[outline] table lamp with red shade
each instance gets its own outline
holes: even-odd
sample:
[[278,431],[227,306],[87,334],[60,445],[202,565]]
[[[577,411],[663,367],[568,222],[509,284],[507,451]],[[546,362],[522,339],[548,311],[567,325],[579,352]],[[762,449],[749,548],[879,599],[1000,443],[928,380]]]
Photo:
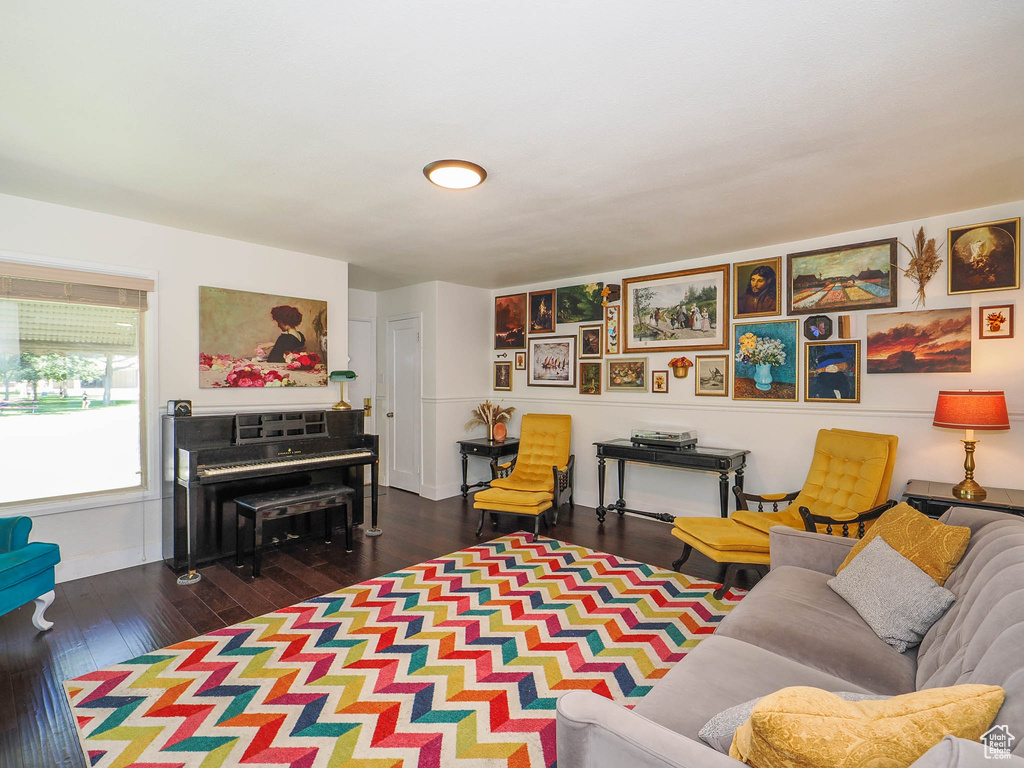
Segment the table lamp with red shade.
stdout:
[[933,423],[936,427],[966,430],[966,436],[962,441],[965,446],[965,479],[953,487],[952,494],[956,498],[979,501],[986,498],[987,492],[974,479],[974,452],[977,441],[974,436],[974,430],[1010,430],[1004,391],[967,390],[963,391],[939,391]]

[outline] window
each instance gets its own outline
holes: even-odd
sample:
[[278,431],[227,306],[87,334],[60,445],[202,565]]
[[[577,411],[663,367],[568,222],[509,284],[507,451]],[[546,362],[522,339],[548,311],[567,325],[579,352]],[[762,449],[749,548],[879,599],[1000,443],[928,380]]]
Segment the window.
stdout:
[[0,262],[0,464],[3,468],[0,486],[0,505],[144,487],[145,473],[142,332],[148,294],[153,282],[140,279]]

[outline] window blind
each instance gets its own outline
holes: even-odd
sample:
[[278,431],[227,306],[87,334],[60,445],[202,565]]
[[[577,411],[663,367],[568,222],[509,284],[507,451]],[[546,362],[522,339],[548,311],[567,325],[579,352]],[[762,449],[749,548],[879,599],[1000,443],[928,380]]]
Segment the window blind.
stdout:
[[109,274],[79,271],[0,261],[0,298],[54,301],[79,304],[138,309],[142,311],[148,309],[147,292],[154,290],[154,282],[148,279]]

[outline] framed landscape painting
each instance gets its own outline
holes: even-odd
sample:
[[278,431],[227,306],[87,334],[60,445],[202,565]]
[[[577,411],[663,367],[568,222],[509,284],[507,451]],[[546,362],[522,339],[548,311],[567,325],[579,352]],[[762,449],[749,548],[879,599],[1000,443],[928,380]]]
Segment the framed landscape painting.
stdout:
[[734,327],[735,342],[734,347],[735,370],[733,384],[733,399],[745,400],[797,401],[797,321],[769,321],[756,323],[737,323]]
[[728,349],[728,322],[729,266],[721,266],[671,272],[623,280],[623,313],[622,328],[625,352]]
[[556,295],[557,314],[556,319],[558,323],[595,322],[601,321],[603,316],[603,298],[601,294],[604,286],[603,282],[598,282],[558,288]]
[[494,349],[522,349],[526,347],[527,293],[501,296],[495,297],[495,324]]
[[602,390],[601,377],[601,370],[602,364],[599,362],[580,362],[580,376],[579,393],[585,395],[600,395]]
[[529,293],[529,334],[555,333],[555,289]]
[[528,386],[576,387],[577,357],[577,336],[562,336],[560,337],[541,337],[529,339],[528,354],[529,367],[527,377]]
[[860,341],[850,342],[813,342],[805,345],[805,378],[804,401],[809,402],[843,402],[856,403],[860,402],[860,384],[861,378]]
[[1020,253],[1019,248],[1020,218],[1016,218],[962,227],[948,229],[947,248],[948,262],[948,294],[953,294],[1016,289],[1020,287]]
[[648,374],[647,368],[648,362],[647,358],[622,358],[607,361],[608,377],[606,391],[646,392],[648,388],[647,380]]
[[762,316],[781,315],[781,257],[769,258],[733,264],[735,293],[734,317],[738,319]]
[[789,287],[789,315],[807,314],[893,307],[897,306],[897,238],[892,238],[787,255],[787,280]]
[[874,314],[867,316],[867,373],[928,373],[971,372],[972,308],[965,308]]

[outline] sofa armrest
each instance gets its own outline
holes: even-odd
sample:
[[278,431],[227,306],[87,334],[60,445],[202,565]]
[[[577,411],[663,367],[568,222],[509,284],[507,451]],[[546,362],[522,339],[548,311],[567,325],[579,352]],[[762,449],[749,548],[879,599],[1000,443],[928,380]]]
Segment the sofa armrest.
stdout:
[[28,541],[28,537],[32,527],[32,519],[26,516],[0,517],[0,553],[12,552],[25,546]]
[[737,768],[743,765],[703,744],[668,729],[589,691],[571,691],[560,697],[556,705],[558,768]]
[[1004,768],[1021,768],[1024,764],[1024,758],[1013,756],[997,759],[987,756],[985,747],[980,743],[948,735],[914,762],[910,768],[990,768],[996,764]]
[[859,540],[857,539],[802,531],[786,526],[772,526],[769,533],[771,568],[789,565],[800,567],[835,576],[836,570]]

